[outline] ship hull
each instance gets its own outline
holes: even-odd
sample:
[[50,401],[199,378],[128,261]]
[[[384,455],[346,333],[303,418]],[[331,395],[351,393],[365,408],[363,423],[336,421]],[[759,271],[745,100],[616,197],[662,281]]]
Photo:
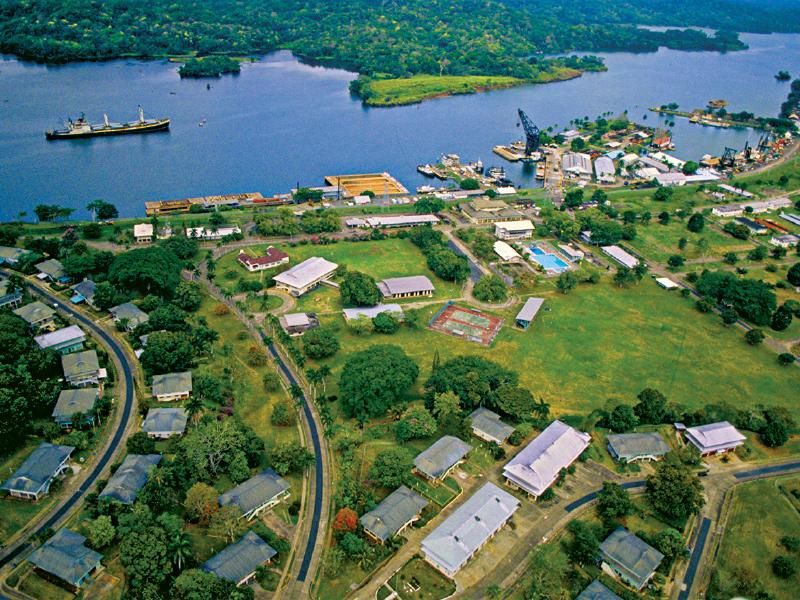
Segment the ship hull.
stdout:
[[169,129],[170,123],[170,119],[160,119],[152,123],[124,125],[120,127],[91,129],[91,131],[84,131],[72,132],[65,130],[47,131],[45,134],[47,140],[74,139],[81,139],[85,138],[147,133],[165,131]]

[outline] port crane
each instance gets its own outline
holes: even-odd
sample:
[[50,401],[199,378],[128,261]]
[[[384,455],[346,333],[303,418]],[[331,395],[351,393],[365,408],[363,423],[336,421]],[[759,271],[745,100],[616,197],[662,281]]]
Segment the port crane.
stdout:
[[525,155],[528,156],[540,150],[540,130],[530,119],[522,109],[518,109],[518,113],[520,120],[524,129],[526,138]]
[[728,147],[725,147],[723,154],[720,160],[720,166],[723,168],[733,168],[735,163],[736,155],[736,149]]

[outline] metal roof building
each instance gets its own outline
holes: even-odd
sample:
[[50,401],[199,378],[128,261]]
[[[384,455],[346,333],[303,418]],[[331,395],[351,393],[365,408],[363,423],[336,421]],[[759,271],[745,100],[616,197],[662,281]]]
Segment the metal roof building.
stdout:
[[212,557],[201,566],[203,570],[212,573],[218,577],[234,583],[238,586],[246,584],[254,577],[257,568],[269,562],[278,552],[254,532],[248,531],[239,541],[228,546],[220,552]]
[[493,250],[503,261],[509,261],[516,260],[521,258],[518,252],[506,242],[501,240],[494,241]]
[[112,315],[115,322],[119,322],[125,319],[127,331],[132,331],[137,326],[145,323],[149,320],[149,316],[137,306],[129,301],[120,305],[110,308],[109,311]]
[[415,468],[420,474],[432,480],[444,479],[455,466],[460,463],[472,448],[469,444],[454,436],[445,435],[431,445],[414,459]]
[[502,444],[515,431],[513,427],[502,422],[500,416],[492,411],[483,407],[479,407],[469,415],[471,421],[473,434],[486,441]]
[[397,317],[402,319],[404,312],[399,304],[380,304],[373,307],[367,307],[347,308],[343,309],[343,314],[346,321],[356,320],[362,318],[371,319],[382,313],[391,313]]
[[273,277],[277,287],[285,289],[296,296],[302,295],[317,285],[322,281],[328,279],[333,276],[338,267],[338,265],[321,257],[312,257]]
[[182,435],[187,427],[188,417],[186,410],[182,408],[150,408],[142,425],[142,430],[151,437],[162,439],[168,438],[174,435]]
[[100,566],[102,555],[84,545],[86,537],[68,529],[62,529],[57,532],[28,557],[28,561],[39,570],[55,577],[68,584],[71,589],[76,590],[86,581],[91,573]]
[[372,228],[389,227],[409,227],[425,225],[432,225],[440,223],[440,219],[434,215],[398,215],[396,216],[383,216],[369,217],[365,219],[367,225]]
[[527,299],[525,303],[518,313],[515,318],[516,324],[523,329],[527,329],[538,313],[544,302],[544,298],[538,298],[532,297]]
[[71,385],[78,386],[89,384],[97,385],[102,377],[98,356],[95,350],[84,350],[84,351],[63,355],[61,357],[62,368],[66,379]]
[[90,279],[84,279],[83,281],[71,287],[74,293],[70,300],[74,303],[79,303],[85,301],[90,306],[94,307],[94,299],[96,288],[95,282]]
[[384,298],[400,298],[422,296],[431,296],[435,290],[434,286],[428,277],[419,275],[421,276],[413,276],[384,279],[378,283],[378,287]]
[[95,403],[99,396],[99,389],[95,387],[89,388],[82,388],[62,390],[59,395],[58,399],[51,415],[58,424],[62,427],[70,427],[73,425],[72,420],[73,415],[79,412],[84,414],[86,423],[94,423],[94,416],[90,414],[94,407]]
[[519,507],[519,500],[489,481],[459,507],[440,525],[422,541],[421,549],[426,561],[451,579],[483,545],[501,529]]
[[192,375],[191,371],[183,371],[185,372],[170,373],[159,375],[154,375],[152,383],[152,392],[156,399],[163,402],[174,401],[188,398],[192,390]]
[[30,251],[23,249],[14,247],[0,246],[0,264],[7,263],[5,264],[13,265],[17,263],[23,255],[28,253]]
[[613,179],[615,174],[615,167],[612,159],[607,156],[599,156],[594,162],[594,168],[595,174],[598,180]]
[[500,239],[518,239],[531,237],[535,228],[531,220],[522,220],[494,222],[495,230],[495,236]]
[[26,321],[29,325],[34,326],[41,327],[50,323],[55,315],[55,311],[49,306],[39,301],[35,301],[22,306],[12,312]]
[[109,480],[99,497],[108,497],[116,500],[124,504],[132,504],[135,500],[138,493],[148,480],[149,472],[161,461],[162,456],[158,454],[142,455],[133,455],[129,454]]
[[402,484],[372,510],[364,514],[359,520],[366,533],[376,541],[382,543],[401,532],[406,527],[418,518],[421,512],[429,503],[426,499]]
[[242,483],[225,493],[219,496],[219,502],[221,506],[233,505],[238,507],[246,519],[252,519],[265,509],[275,505],[283,499],[289,496],[289,484],[272,469],[267,469]]
[[87,338],[81,328],[77,325],[72,325],[67,327],[59,329],[53,332],[46,333],[35,337],[34,340],[41,349],[51,349],[63,353],[67,353],[77,349],[81,349]]
[[599,551],[603,563],[624,581],[638,591],[645,587],[665,556],[623,527],[619,527],[604,540],[600,546]]
[[583,590],[574,600],[622,600],[621,598],[610,590],[598,580],[594,579],[592,583]]
[[695,446],[703,455],[730,451],[743,444],[746,439],[733,425],[726,421],[723,421],[695,427],[691,427],[686,429],[685,433],[687,440]]
[[63,264],[58,259],[49,259],[35,265],[41,275],[54,281],[60,281],[68,279],[64,270]]
[[639,260],[621,248],[615,245],[601,246],[601,248],[604,253],[623,266],[631,269],[639,265]]
[[609,453],[617,460],[628,463],[640,460],[657,460],[671,450],[660,434],[653,432],[648,433],[613,434],[607,436],[607,445]]
[[0,488],[8,491],[12,496],[27,499],[37,500],[49,491],[51,481],[66,470],[68,461],[74,449],[73,447],[56,445],[43,442],[37,447],[11,476]]

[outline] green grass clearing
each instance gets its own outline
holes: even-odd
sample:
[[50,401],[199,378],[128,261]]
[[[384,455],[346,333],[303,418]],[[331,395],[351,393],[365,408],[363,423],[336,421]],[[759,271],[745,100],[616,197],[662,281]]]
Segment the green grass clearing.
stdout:
[[389,584],[399,595],[402,600],[440,600],[453,594],[456,590],[455,584],[434,569],[422,559],[414,558],[405,565],[390,579]]

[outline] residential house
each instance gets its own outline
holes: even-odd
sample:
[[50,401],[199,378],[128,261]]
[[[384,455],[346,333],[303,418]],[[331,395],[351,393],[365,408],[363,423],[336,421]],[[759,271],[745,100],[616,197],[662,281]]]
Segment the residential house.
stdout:
[[270,546],[260,537],[252,531],[247,531],[239,541],[228,546],[220,552],[212,557],[201,566],[203,570],[213,574],[220,578],[234,583],[238,586],[246,585],[254,579],[258,568],[269,563],[273,557],[277,555],[277,551]]
[[101,554],[85,546],[86,537],[68,529],[60,529],[29,556],[28,561],[34,566],[35,570],[48,579],[54,578],[63,586],[76,593],[87,581],[94,572],[101,569]]
[[544,303],[544,299],[532,297],[527,299],[523,306],[516,316],[515,319],[516,324],[523,329],[527,329],[533,321]]
[[291,336],[301,335],[308,330],[319,326],[319,321],[314,313],[290,313],[289,314],[281,315],[278,320],[282,328]]
[[73,418],[76,413],[81,413],[83,416],[83,422],[78,424],[79,426],[88,425],[94,425],[95,421],[95,417],[93,411],[100,392],[98,388],[78,388],[74,389],[61,390],[55,406],[52,412],[52,417],[61,429],[71,429],[74,425]]
[[290,259],[288,254],[270,245],[261,256],[253,256],[242,249],[237,258],[238,262],[244,266],[249,272],[257,272],[274,268],[288,263]]
[[185,232],[186,238],[196,239],[200,241],[211,241],[220,240],[224,237],[231,235],[241,234],[241,229],[237,226],[232,226],[230,227],[206,228],[202,227],[186,228]]
[[140,244],[150,243],[153,241],[154,233],[154,226],[150,223],[140,223],[133,226],[133,234],[135,243]]
[[506,242],[501,240],[494,241],[493,250],[499,256],[502,261],[506,262],[519,260],[522,258],[517,251]]
[[624,267],[632,269],[639,265],[639,260],[618,246],[614,245],[610,245],[608,246],[601,246],[601,251],[608,256]]
[[288,270],[273,277],[277,288],[288,291],[293,296],[298,297],[317,287],[318,285],[331,279],[338,268],[338,265],[321,257],[312,257],[296,265]]
[[587,433],[581,432],[556,419],[511,460],[505,465],[503,474],[509,487],[522,490],[535,498],[541,496],[557,479],[562,469],[568,468],[590,444],[591,436]]
[[179,436],[183,434],[186,428],[188,420],[188,415],[185,409],[181,408],[150,408],[142,425],[142,431],[148,434],[149,437],[156,439],[167,439],[173,436]]
[[83,387],[89,385],[100,385],[101,381],[106,378],[106,369],[100,369],[97,353],[93,350],[86,350],[65,355],[61,357],[62,368],[66,379],[69,384],[75,387]]
[[622,600],[621,598],[610,590],[598,580],[594,579],[574,600]]
[[33,339],[42,350],[51,349],[63,355],[82,349],[87,337],[78,325],[72,325],[65,328],[63,328],[37,336]]
[[380,291],[385,299],[397,299],[415,297],[429,297],[433,295],[435,288],[427,276],[409,276],[408,277],[388,278],[381,281],[377,284]]
[[0,246],[0,264],[6,264],[10,266],[16,265],[23,256],[29,252],[28,250],[14,247]]
[[785,235],[775,236],[771,238],[770,243],[775,246],[787,249],[798,246],[798,243],[800,243],[800,239],[797,235],[791,234],[787,234]]
[[415,472],[433,483],[437,483],[446,478],[455,467],[461,463],[472,448],[469,444],[453,436],[445,435],[431,445],[414,459]]
[[445,576],[451,578],[506,524],[519,507],[520,503],[515,497],[489,481],[460,506],[422,541],[421,550],[426,561]]
[[701,455],[721,454],[735,449],[746,441],[746,437],[739,432],[733,425],[726,421],[713,423],[694,427],[687,428],[685,432],[686,439],[700,451]]
[[34,331],[44,329],[55,328],[54,320],[55,312],[51,307],[39,301],[35,301],[13,310],[13,313],[25,320]]
[[96,286],[95,282],[89,279],[84,279],[83,281],[71,287],[73,294],[70,299],[73,303],[77,304],[84,302],[93,309],[98,309],[94,303],[94,298],[96,290]]
[[152,395],[160,402],[171,402],[185,400],[189,399],[192,389],[192,375],[191,371],[154,375],[152,383]]
[[74,448],[46,443],[41,443],[2,485],[0,489],[8,491],[11,497],[36,501],[48,493],[51,484],[54,479],[66,472],[69,467],[68,463]]
[[416,215],[411,215],[379,216],[369,217],[365,219],[366,225],[371,228],[387,228],[410,227],[429,225],[434,225],[439,223],[440,219],[434,215]]
[[515,221],[507,221],[495,223],[495,236],[502,240],[509,240],[530,238],[534,231],[534,224],[529,220],[519,220]]
[[429,503],[426,499],[402,484],[374,508],[362,516],[359,520],[365,532],[370,539],[377,543],[383,544],[389,539],[399,534],[418,519],[422,511]]
[[469,415],[471,422],[472,433],[477,437],[485,441],[503,444],[514,431],[514,427],[502,422],[500,416],[492,411],[484,407],[479,407]]
[[289,484],[272,469],[267,469],[219,496],[219,504],[223,506],[232,505],[238,507],[242,513],[242,517],[248,520],[252,520],[265,510],[274,506],[290,496]]
[[609,574],[616,577],[637,591],[641,591],[650,580],[665,556],[623,527],[619,527],[606,538],[600,546],[601,568]]
[[132,332],[138,325],[146,323],[149,319],[148,314],[143,311],[137,306],[131,302],[127,302],[109,309],[115,323],[120,324],[124,327],[127,332]]
[[373,319],[378,315],[384,313],[389,313],[399,320],[404,318],[403,310],[399,304],[379,304],[372,307],[345,308],[342,312],[346,322],[362,319]]
[[0,309],[5,308],[11,310],[21,307],[23,296],[21,291],[10,286],[8,279],[0,278]]
[[40,280],[45,280],[57,283],[64,283],[69,282],[70,277],[66,275],[62,263],[56,259],[49,259],[36,264],[36,269],[40,272],[37,276]]
[[139,455],[129,454],[108,481],[103,491],[99,494],[99,498],[110,498],[126,505],[133,504],[139,491],[146,484],[150,471],[163,459],[160,454]]
[[660,434],[654,432],[646,433],[612,434],[607,436],[607,448],[612,457],[620,462],[629,463],[637,461],[658,461],[671,450]]

